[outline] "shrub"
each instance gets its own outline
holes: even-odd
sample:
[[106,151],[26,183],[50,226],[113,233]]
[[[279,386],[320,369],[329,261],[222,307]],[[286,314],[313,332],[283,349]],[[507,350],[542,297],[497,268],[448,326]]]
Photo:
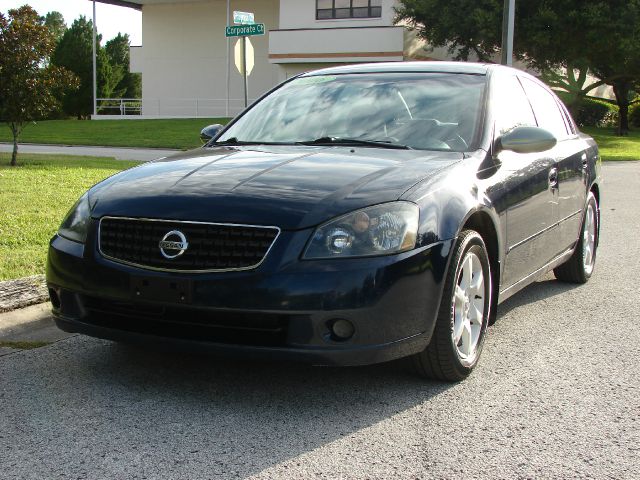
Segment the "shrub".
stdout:
[[[584,97],[578,100],[575,95],[565,91],[557,90],[555,92],[558,96],[569,109],[575,121],[581,127],[586,126],[601,127],[616,126],[618,119],[618,107],[614,104],[606,101],[588,97]],[[640,111],[638,114],[640,122]]]
[[640,127],[640,103],[637,103],[632,105],[629,109],[629,122],[632,126],[636,127]]
[[616,105],[600,100],[589,98],[584,98],[577,107],[577,112],[575,120],[580,127],[587,126],[601,127],[616,126],[618,118],[618,108]]

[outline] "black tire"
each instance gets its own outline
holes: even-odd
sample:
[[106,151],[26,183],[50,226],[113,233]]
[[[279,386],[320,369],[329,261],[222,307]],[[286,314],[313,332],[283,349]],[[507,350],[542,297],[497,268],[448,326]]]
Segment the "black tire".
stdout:
[[[429,345],[421,352],[412,357],[414,367],[418,374],[425,377],[452,382],[461,381],[468,377],[478,362],[483,345],[490,314],[491,297],[492,291],[490,266],[489,259],[484,241],[478,233],[472,230],[463,230],[458,238],[446,277],[445,284],[434,331]],[[475,254],[481,265],[484,282],[484,298],[475,297],[483,301],[484,308],[474,357],[463,358],[454,339],[454,318],[456,311],[454,294],[458,285],[462,280],[463,261],[467,258],[468,251]]]
[[[583,284],[587,282],[591,276],[595,265],[599,235],[599,212],[596,199],[593,193],[589,192],[581,226],[580,235],[574,251],[568,261],[554,269],[554,273],[557,279],[564,282]],[[590,208],[593,213],[594,229],[594,238],[591,257],[589,265],[585,265],[586,236],[587,220]]]

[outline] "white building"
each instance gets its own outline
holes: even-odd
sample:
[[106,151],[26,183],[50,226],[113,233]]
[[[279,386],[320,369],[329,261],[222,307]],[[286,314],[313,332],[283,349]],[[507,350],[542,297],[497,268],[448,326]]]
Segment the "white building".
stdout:
[[[425,59],[428,54],[410,31],[394,24],[394,0],[96,0],[101,2],[142,9],[142,46],[131,47],[131,71],[142,73],[142,115],[147,116],[181,116],[196,117],[233,116],[244,108],[244,93],[242,77],[234,65],[233,53],[237,38],[225,38],[225,26],[232,23],[232,11],[254,12],[256,23],[265,23],[266,35],[249,37],[255,52],[255,66],[249,78],[249,102],[257,98],[280,82],[295,74],[331,65],[354,62],[394,61]],[[440,58],[445,58],[444,52],[440,52]]]

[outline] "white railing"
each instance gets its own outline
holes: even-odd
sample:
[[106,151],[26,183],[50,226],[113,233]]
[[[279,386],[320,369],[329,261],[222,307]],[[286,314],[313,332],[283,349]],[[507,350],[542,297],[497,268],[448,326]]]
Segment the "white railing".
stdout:
[[[200,117],[216,117],[235,116],[244,109],[244,98],[238,98],[194,98],[152,98],[146,97],[141,99],[125,98],[98,98],[98,116],[132,116],[157,117],[183,117],[187,118]],[[249,99],[250,103],[255,99]]]
[[129,115],[142,115],[142,98],[98,98],[97,103],[98,115],[120,115],[124,116]]

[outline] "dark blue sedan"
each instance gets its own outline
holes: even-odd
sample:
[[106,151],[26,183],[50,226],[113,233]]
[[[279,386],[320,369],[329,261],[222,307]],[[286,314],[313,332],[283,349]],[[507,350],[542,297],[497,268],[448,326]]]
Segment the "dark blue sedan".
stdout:
[[565,107],[547,87],[525,72],[501,66],[459,63],[425,62],[374,64],[331,68],[297,76],[272,90],[224,128],[215,125],[202,132],[209,141],[202,148],[138,166],[99,183],[82,196],[64,220],[49,249],[47,279],[55,320],[61,329],[119,341],[256,358],[301,360],[317,364],[343,365],[370,364],[410,356],[419,374],[447,381],[464,380],[478,363],[488,325],[494,321],[498,304],[552,269],[559,280],[584,284],[593,273],[599,234],[600,160],[596,142],[579,131]]

